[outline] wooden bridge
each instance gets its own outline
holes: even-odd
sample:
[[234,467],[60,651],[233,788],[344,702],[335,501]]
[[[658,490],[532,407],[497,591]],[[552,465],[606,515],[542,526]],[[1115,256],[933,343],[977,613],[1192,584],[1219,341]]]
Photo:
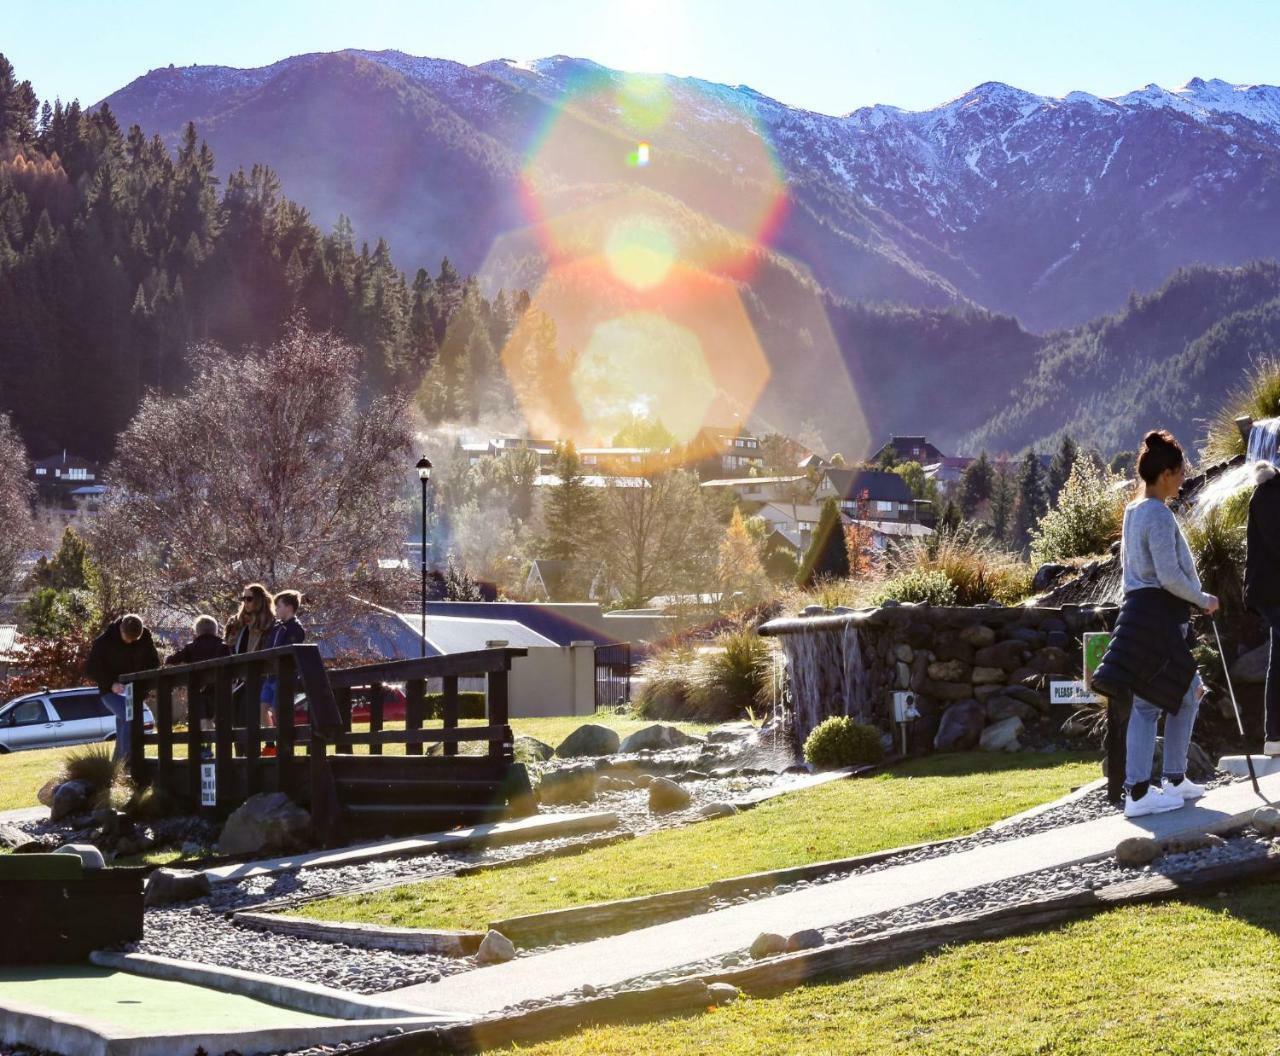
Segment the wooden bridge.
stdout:
[[[130,775],[139,787],[156,786],[188,807],[222,818],[255,793],[282,791],[309,809],[318,833],[327,845],[364,835],[433,831],[529,813],[535,810],[526,769],[515,761],[507,706],[511,662],[526,650],[505,648],[326,670],[316,645],[297,645],[122,676],[136,702],[146,699],[155,718],[155,733],[146,732],[141,722],[131,722]],[[485,678],[488,716],[481,725],[460,724],[458,678]],[[403,726],[386,727],[384,686],[403,682],[406,700]],[[261,726],[259,700],[265,679],[274,679],[278,727]],[[428,680],[440,680],[439,725],[428,726]],[[175,729],[175,691],[186,698],[188,720],[184,730]],[[353,730],[353,701],[368,712],[368,730]],[[464,751],[470,744],[483,747],[481,754]]]

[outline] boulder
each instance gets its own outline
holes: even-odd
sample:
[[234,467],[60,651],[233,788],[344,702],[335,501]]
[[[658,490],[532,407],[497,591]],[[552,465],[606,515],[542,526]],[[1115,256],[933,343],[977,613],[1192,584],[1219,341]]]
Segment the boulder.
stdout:
[[1267,836],[1273,836],[1280,835],[1280,809],[1272,806],[1264,806],[1256,809],[1252,816],[1252,823],[1259,832]]
[[934,638],[934,630],[929,624],[922,622],[916,622],[909,625],[904,636],[906,643],[914,649],[927,649],[932,645]]
[[39,804],[48,808],[52,808],[54,799],[54,793],[56,789],[61,782],[61,778],[55,777],[46,781],[37,792],[37,799]]
[[649,810],[654,813],[668,813],[686,808],[691,801],[691,794],[675,782],[667,778],[657,777],[651,783],[649,787]]
[[910,644],[904,643],[899,643],[893,646],[893,655],[896,660],[904,663],[909,664],[914,660],[914,649]]
[[1160,843],[1149,837],[1130,837],[1121,841],[1116,847],[1115,856],[1118,864],[1132,868],[1142,867],[1150,863],[1160,856],[1162,852]]
[[1011,752],[1020,750],[1021,746],[1017,738],[1024,728],[1022,720],[1015,715],[1000,720],[985,728],[980,735],[979,746],[984,751],[997,752],[1002,751]]
[[756,727],[748,722],[740,721],[738,722],[725,723],[715,727],[707,734],[706,739],[708,743],[733,743],[757,733]]
[[1220,836],[1210,833],[1193,833],[1187,835],[1174,837],[1164,840],[1162,844],[1162,851],[1167,854],[1180,854],[1209,849],[1215,849],[1225,845],[1225,840]]
[[1070,644],[1070,638],[1066,631],[1054,631],[1047,632],[1046,638],[1048,646],[1065,650],[1069,648]]
[[928,666],[927,672],[930,679],[938,682],[959,683],[968,682],[971,669],[968,664],[958,659],[931,662]]
[[1042,594],[1049,590],[1054,583],[1069,571],[1069,566],[1053,562],[1041,564],[1037,569],[1033,577],[1031,589],[1034,594]]
[[55,853],[59,854],[74,855],[80,858],[83,870],[106,869],[106,862],[102,851],[94,845],[85,843],[68,843],[56,849]]
[[786,951],[787,943],[786,937],[775,933],[761,933],[752,943],[749,950],[750,956],[755,959],[760,959],[776,955]]
[[786,953],[818,948],[824,945],[825,941],[821,932],[816,929],[804,929],[789,936],[786,941]]
[[1033,659],[1032,666],[1042,673],[1056,675],[1066,675],[1072,672],[1074,668],[1071,657],[1064,649],[1052,646],[1046,646],[1038,651]]
[[1005,629],[1002,636],[1007,640],[1014,640],[1023,642],[1031,649],[1037,649],[1045,644],[1045,635],[1035,627],[1023,625],[1017,625]]
[[975,665],[983,667],[998,667],[1006,671],[1013,671],[1022,666],[1030,653],[1028,644],[1016,639],[996,643],[978,650],[975,655]]
[[611,755],[619,751],[621,741],[616,731],[598,724],[586,724],[573,731],[556,749],[555,754],[562,758]]
[[599,780],[595,768],[589,764],[579,764],[551,771],[544,774],[538,787],[540,801],[549,805],[590,801],[595,799]]
[[710,1004],[716,1006],[729,1004],[737,1000],[741,995],[741,990],[730,983],[719,982],[707,985],[707,996]]
[[919,691],[940,701],[960,701],[972,699],[974,695],[974,687],[969,683],[942,682],[926,679],[923,683]]
[[945,751],[955,751],[972,749],[978,742],[985,724],[985,710],[974,700],[964,700],[953,704],[943,713],[934,742],[935,749]]
[[286,853],[304,848],[312,842],[313,834],[310,815],[282,792],[254,794],[229,816],[224,826],[216,848],[218,855],[229,856]]
[[54,790],[50,812],[50,820],[56,822],[75,815],[83,813],[88,809],[93,790],[87,782],[75,780],[61,782]]
[[210,894],[211,886],[208,876],[200,871],[174,868],[159,868],[147,878],[144,894],[144,905],[149,906],[159,906],[192,901]]
[[496,930],[490,929],[485,936],[475,954],[476,963],[483,965],[501,963],[512,960],[516,953],[516,948],[511,940]]
[[976,649],[986,648],[995,642],[996,635],[994,629],[982,624],[973,624],[959,630],[959,639]]
[[974,648],[957,637],[944,637],[940,636],[933,650],[934,659],[942,662],[957,660],[967,665],[972,665],[974,658]]
[[909,689],[911,682],[911,667],[907,662],[897,661],[896,666],[897,686],[902,689]]
[[1235,684],[1246,684],[1261,685],[1265,683],[1269,659],[1270,644],[1264,644],[1243,654],[1231,665],[1230,676]]
[[1047,714],[1050,710],[1050,703],[1046,695],[1023,685],[1011,685],[1003,688],[1002,695],[1029,705],[1042,713]]
[[33,837],[19,827],[6,823],[0,823],[0,847],[17,853],[30,853],[43,850],[43,843],[37,838]]
[[556,750],[551,746],[535,738],[525,735],[515,737],[514,746],[514,757],[516,761],[527,764],[532,763],[546,762],[554,756]]
[[[647,750],[658,751],[682,747],[696,743],[702,743],[701,739],[693,737],[673,726],[660,724],[654,724],[633,733],[621,741],[617,750],[622,753],[631,753]],[[592,752],[584,754],[609,754]]]
[[975,686],[1003,684],[1006,678],[1006,674],[1002,668],[994,667],[976,667],[972,669],[971,680]]
[[1035,708],[1025,702],[1001,695],[989,698],[985,703],[987,717],[990,722],[997,723],[1012,717],[1016,717],[1024,722],[1039,714]]
[[733,803],[717,801],[702,805],[697,812],[699,817],[710,819],[731,816],[738,813],[738,809]]

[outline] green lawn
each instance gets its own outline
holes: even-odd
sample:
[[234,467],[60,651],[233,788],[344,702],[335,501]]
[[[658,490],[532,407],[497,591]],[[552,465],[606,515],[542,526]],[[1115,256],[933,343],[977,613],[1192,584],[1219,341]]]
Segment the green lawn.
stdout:
[[738,875],[837,858],[972,832],[997,820],[1059,796],[1097,776],[1098,762],[1076,755],[996,755],[973,753],[920,759],[873,778],[837,782],[770,801],[748,812],[524,867],[428,881],[376,893],[311,903],[298,911],[320,919],[363,921],[402,926],[480,929],[496,919],[577,905],[680,889]]
[[0,755],[0,811],[38,806],[37,793],[42,785],[59,772],[64,755],[76,749],[72,747],[14,752]]
[[530,1056],[564,1056],[588,1052],[596,1056],[793,1056],[944,1054],[948,1056],[1115,1056],[1118,1052],[1158,1056],[1213,1056],[1276,1052],[1280,1017],[1280,885],[1272,884],[1198,902],[1126,908],[1044,932],[946,949],[908,967],[872,973],[837,983],[802,987],[774,998],[745,1000],[698,1015],[621,1026],[584,1029],[557,1041],[517,1050]]

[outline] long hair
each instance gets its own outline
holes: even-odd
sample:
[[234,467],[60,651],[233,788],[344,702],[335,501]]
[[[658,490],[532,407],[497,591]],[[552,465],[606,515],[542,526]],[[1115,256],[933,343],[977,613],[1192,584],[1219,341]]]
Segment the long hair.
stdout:
[[257,613],[252,615],[246,612],[243,600],[235,618],[235,623],[240,627],[253,625],[259,630],[264,631],[270,627],[275,619],[274,609],[272,597],[265,587],[259,583],[247,584],[243,589],[242,594],[246,592],[254,596],[260,603]]

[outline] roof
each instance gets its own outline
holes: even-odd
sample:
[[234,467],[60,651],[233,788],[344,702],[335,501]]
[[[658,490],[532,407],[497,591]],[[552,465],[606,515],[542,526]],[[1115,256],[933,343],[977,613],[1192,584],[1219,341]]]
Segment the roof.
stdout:
[[[761,516],[768,510],[777,510],[783,515],[782,519],[786,521],[806,521],[817,522],[821,515],[821,506],[817,504],[794,504],[783,502],[770,502],[762,505],[758,512]],[[841,517],[847,524],[850,520],[848,515],[841,511]]]
[[[457,616],[432,616],[429,611],[426,629],[427,655],[445,655],[488,649],[490,641],[504,641],[510,648],[557,647],[556,643],[513,619],[480,619]],[[417,631],[420,626],[420,614],[397,614],[410,629]]]
[[70,493],[73,496],[90,497],[105,494],[108,490],[105,485],[88,485],[72,489]]
[[[578,478],[583,485],[594,488],[602,488],[611,486],[628,487],[648,487],[649,483],[645,478],[633,476],[594,475],[582,475]],[[535,475],[534,487],[548,487],[561,485],[564,481],[558,475],[549,473]]]
[[723,478],[705,481],[701,483],[701,487],[736,487],[745,485],[779,483],[792,483],[806,479],[803,475],[790,475],[788,476],[765,476],[730,478]]
[[895,473],[876,470],[864,470],[830,467],[824,471],[824,475],[832,484],[841,500],[854,501],[864,496],[869,501],[892,501],[909,504],[914,503],[914,496],[903,478]]
[[428,603],[428,627],[435,617],[457,616],[475,619],[516,621],[557,645],[567,645],[574,641],[592,640],[598,644],[611,644],[617,640],[598,630],[600,618],[600,606],[593,602],[566,603],[437,601]]
[[565,560],[541,558],[533,561],[530,569],[529,580],[533,578],[536,573],[544,588],[550,596],[554,598],[563,594],[564,581],[571,568],[571,563]]
[[963,470],[976,461],[976,458],[972,456],[945,456],[937,461],[923,467],[926,472],[932,469],[943,468],[958,469]]
[[35,461],[33,464],[35,468],[43,468],[50,469],[67,467],[86,468],[96,468],[97,463],[74,454],[69,454],[65,451]]
[[869,529],[874,532],[888,536],[920,538],[934,534],[932,529],[918,523],[862,519],[853,519],[852,523]]
[[0,657],[5,657],[17,652],[17,641],[18,637],[16,625],[9,625],[0,625]]

